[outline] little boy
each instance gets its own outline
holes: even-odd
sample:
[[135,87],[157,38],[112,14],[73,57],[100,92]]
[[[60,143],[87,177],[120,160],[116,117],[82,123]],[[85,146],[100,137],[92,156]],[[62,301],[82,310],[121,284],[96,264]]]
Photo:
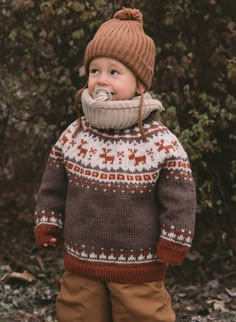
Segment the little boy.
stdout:
[[61,283],[61,290],[57,299],[57,317],[59,322],[83,321],[88,322],[173,322],[175,318],[170,299],[163,282],[169,264],[181,264],[192,243],[195,218],[195,188],[187,155],[176,137],[156,118],[163,107],[158,100],[152,98],[147,92],[151,85],[154,70],[155,52],[154,41],[143,32],[142,16],[139,10],[124,8],[115,14],[113,18],[101,25],[94,37],[87,46],[84,60],[88,81],[87,86],[78,92],[76,103],[81,98],[83,115],[79,109],[78,119],[65,130],[52,148],[42,181],[39,193],[35,215],[36,221],[35,233],[37,244],[43,246],[56,246],[59,230],[64,229],[64,257],[65,271]]

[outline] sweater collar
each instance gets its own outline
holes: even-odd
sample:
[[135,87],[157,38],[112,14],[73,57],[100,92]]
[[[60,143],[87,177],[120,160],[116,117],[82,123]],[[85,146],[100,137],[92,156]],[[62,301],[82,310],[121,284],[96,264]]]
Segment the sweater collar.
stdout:
[[[138,116],[140,100],[140,96],[137,96],[130,100],[125,100],[115,101],[109,100],[109,97],[101,98],[101,96],[93,98],[89,93],[88,89],[85,89],[82,94],[81,98],[83,111],[85,115],[86,120],[94,127],[101,129],[109,129],[122,130],[130,127],[138,123]],[[163,107],[160,101],[156,99],[153,99],[149,93],[144,94],[143,108],[142,119],[146,119],[153,111],[162,111]]]

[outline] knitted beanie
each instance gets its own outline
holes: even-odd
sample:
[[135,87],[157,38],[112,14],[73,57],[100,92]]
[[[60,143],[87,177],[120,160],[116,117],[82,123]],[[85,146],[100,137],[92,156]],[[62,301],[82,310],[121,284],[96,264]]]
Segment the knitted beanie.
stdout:
[[113,19],[111,19],[102,24],[96,33],[94,37],[87,46],[85,53],[84,62],[87,75],[89,70],[89,65],[92,59],[103,56],[115,59],[127,66],[137,77],[143,84],[146,90],[150,88],[154,71],[155,55],[155,45],[152,39],[144,33],[143,26],[143,20],[141,12],[137,9],[124,8],[114,14]]

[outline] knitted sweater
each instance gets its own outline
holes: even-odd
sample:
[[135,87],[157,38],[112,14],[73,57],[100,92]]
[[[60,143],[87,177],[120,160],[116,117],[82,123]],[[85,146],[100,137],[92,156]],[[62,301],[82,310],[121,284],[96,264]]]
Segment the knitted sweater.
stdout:
[[40,188],[35,215],[36,225],[34,230],[38,246],[48,242],[51,237],[57,236],[60,230],[64,229],[64,263],[67,270],[89,277],[108,281],[133,283],[157,280],[163,280],[169,264],[180,264],[184,258],[192,242],[195,218],[195,188],[187,155],[176,137],[160,122],[154,121],[148,118],[142,123],[148,139],[147,143],[143,141],[136,125],[124,130],[100,130],[93,127],[82,117],[82,127],[76,137],[71,137],[78,122],[73,122],[62,134],[51,150]]

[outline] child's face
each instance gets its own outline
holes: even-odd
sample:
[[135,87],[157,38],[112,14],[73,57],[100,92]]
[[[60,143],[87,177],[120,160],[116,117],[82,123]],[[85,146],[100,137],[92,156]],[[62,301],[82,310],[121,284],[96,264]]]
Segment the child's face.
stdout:
[[135,96],[137,84],[135,74],[134,76],[133,72],[120,62],[114,59],[105,57],[99,57],[92,60],[89,66],[88,89],[91,96],[93,95],[94,90],[98,87],[102,87],[110,91],[112,95],[112,100],[129,100]]

